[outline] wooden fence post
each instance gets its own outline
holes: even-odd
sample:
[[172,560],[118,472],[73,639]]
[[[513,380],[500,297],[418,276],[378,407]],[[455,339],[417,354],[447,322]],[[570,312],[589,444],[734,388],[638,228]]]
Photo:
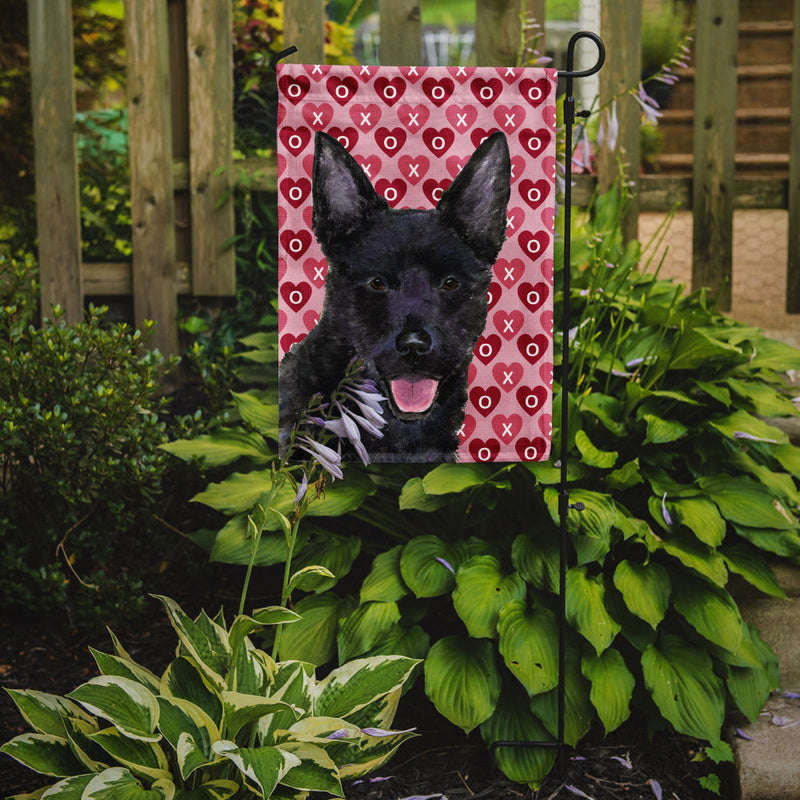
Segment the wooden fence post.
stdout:
[[190,0],[187,6],[187,49],[189,66],[190,178],[192,232],[191,265],[192,293],[196,295],[234,295],[236,290],[235,271],[235,252],[229,241],[234,234],[233,176],[231,172],[233,157],[233,74],[232,51],[232,5],[230,0]]
[[[544,0],[476,0],[476,50],[477,64],[481,66],[516,66],[520,56],[520,47],[523,36],[523,20],[534,16],[542,27],[542,34],[544,34]],[[544,37],[541,37],[538,49],[543,56]]]
[[422,50],[420,0],[379,0],[379,20],[380,43],[379,56],[381,65],[415,65],[420,63]]
[[792,49],[793,55],[791,98],[790,167],[788,191],[789,225],[787,279],[786,312],[793,314],[800,313],[800,3],[794,2],[794,25]]
[[128,0],[126,4],[125,25],[128,75],[128,95],[133,243],[133,259],[132,272],[135,318],[137,325],[148,319],[158,321],[153,340],[153,345],[166,354],[176,354],[178,349],[176,294],[175,213],[173,190],[172,127],[171,123],[167,9],[165,0]]
[[286,47],[293,45],[298,48],[298,52],[284,60],[288,62],[310,64],[324,64],[324,59],[325,18],[324,7],[324,0],[288,0],[284,5],[284,42]]
[[735,155],[738,17],[738,0],[698,0],[696,8],[694,139],[693,194],[693,249],[692,288],[707,287],[720,298],[720,310],[730,310],[733,248],[733,213],[735,197]]
[[[601,120],[605,136],[604,144],[598,155],[598,179],[600,192],[608,191],[619,176],[619,162],[623,163],[624,180],[632,184],[633,196],[627,213],[622,221],[623,238],[628,241],[638,238],[638,220],[640,208],[639,179],[641,152],[640,140],[641,108],[637,101],[627,92],[638,85],[641,79],[641,48],[642,4],[637,0],[606,0],[601,6],[601,31],[607,54],[605,65],[599,75]],[[615,107],[618,124],[618,134],[615,141],[609,141],[611,113]],[[614,106],[603,108],[616,99]]]
[[32,88],[33,133],[35,144],[35,182],[42,317],[50,316],[50,306],[58,304],[64,309],[64,319],[69,324],[78,323],[83,318],[83,299],[81,275],[80,213],[75,120],[73,29],[71,0],[29,0],[29,41]]

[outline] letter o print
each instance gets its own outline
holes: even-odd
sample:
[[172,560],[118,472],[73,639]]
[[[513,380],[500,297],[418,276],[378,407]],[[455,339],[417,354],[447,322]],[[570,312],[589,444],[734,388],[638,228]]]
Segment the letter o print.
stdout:
[[297,186],[292,186],[289,191],[289,199],[292,201],[299,201],[303,198],[303,193],[301,188]]
[[446,142],[442,136],[435,136],[431,141],[431,145],[433,149],[437,150],[443,150],[446,146]]
[[383,89],[383,93],[384,97],[388,100],[394,100],[397,96],[397,90],[395,86],[391,84],[387,84]]
[[[525,352],[528,358],[534,360],[538,357],[540,350],[539,345],[534,341],[530,341],[525,348]],[[534,395],[529,395],[526,399],[526,406],[529,408],[535,408],[535,405],[530,405],[529,400],[532,398],[538,403]]]
[[341,84],[336,86],[335,93],[337,98],[342,99],[346,99],[349,95],[349,89],[345,84]]
[[294,306],[301,306],[303,303],[303,295],[301,291],[296,289],[291,291],[288,297],[288,301],[289,305]]
[[298,98],[302,96],[302,87],[295,83],[291,83],[287,86],[286,93],[291,97]]
[[438,203],[442,197],[443,191],[442,187],[435,187],[431,193],[431,197],[433,198],[436,203]]
[[395,202],[398,198],[398,193],[396,187],[388,186],[384,192],[384,197],[389,203]]
[[537,457],[538,453],[537,449],[532,445],[528,445],[524,450],[524,459],[527,461],[535,461]]
[[480,90],[480,95],[481,99],[487,101],[492,99],[494,95],[494,92],[491,86],[483,86]]
[[533,289],[527,293],[525,302],[529,306],[533,307],[538,305],[540,298],[539,292]]
[[529,202],[534,203],[538,203],[541,198],[541,192],[539,188],[535,186],[530,188],[527,194],[527,198]]
[[288,247],[289,251],[293,253],[298,253],[302,252],[303,248],[303,242],[299,238],[295,237],[289,240]]
[[541,139],[537,136],[533,136],[528,139],[527,147],[530,152],[537,152],[541,149],[542,145]]
[[528,253],[532,256],[538,256],[541,251],[541,245],[537,238],[531,238],[525,246]]
[[288,140],[288,146],[290,150],[298,150],[302,149],[303,145],[303,141],[301,136],[297,134],[292,134]]
[[[493,351],[493,347],[491,343],[487,342],[482,342],[479,346],[478,351],[479,355],[483,358],[491,358]],[[485,395],[481,400],[488,399]]]
[[490,410],[492,406],[492,398],[487,395],[482,395],[478,401],[478,405],[480,409],[486,410]]
[[487,462],[492,460],[492,453],[491,449],[485,446],[483,446],[478,449],[477,454],[477,460],[483,462]]
[[445,98],[445,89],[441,86],[437,85],[431,90],[432,99],[437,100],[441,100]]
[[384,149],[391,151],[398,149],[398,141],[396,137],[392,136],[387,136],[384,140]]
[[541,99],[543,95],[542,89],[538,86],[533,85],[527,94],[529,100],[535,102]]

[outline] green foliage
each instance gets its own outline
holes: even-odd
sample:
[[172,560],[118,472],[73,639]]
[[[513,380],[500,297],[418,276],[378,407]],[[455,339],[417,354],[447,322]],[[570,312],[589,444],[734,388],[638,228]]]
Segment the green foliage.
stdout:
[[3,752],[38,773],[55,779],[46,795],[55,798],[126,798],[146,800],[220,800],[247,795],[265,798],[303,798],[313,791],[343,798],[341,780],[360,777],[381,766],[413,732],[390,730],[399,698],[418,661],[400,656],[357,659],[318,680],[312,665],[299,661],[276,662],[266,653],[255,647],[248,636],[264,626],[283,626],[297,621],[297,614],[277,605],[237,616],[228,629],[221,614],[211,618],[204,612],[192,620],[172,599],[160,597],[179,642],[175,658],[160,677],[133,660],[113,636],[114,654],[92,651],[101,674],[62,697],[33,690],[7,690],[32,731],[16,737],[0,747]]
[[[4,567],[0,581],[0,606],[49,610],[73,603],[78,614],[124,602],[126,593],[142,594],[134,576],[113,573],[112,553],[121,547],[121,538],[149,530],[149,518],[156,504],[167,461],[156,446],[166,439],[164,422],[158,418],[164,402],[156,399],[158,381],[167,366],[163,357],[147,346],[148,335],[123,325],[105,326],[103,309],[91,308],[84,322],[67,326],[56,308],[53,319],[36,328],[32,324],[39,310],[33,259],[0,259],[0,431],[0,493],[2,497],[0,554]],[[77,577],[96,591],[74,591]]]

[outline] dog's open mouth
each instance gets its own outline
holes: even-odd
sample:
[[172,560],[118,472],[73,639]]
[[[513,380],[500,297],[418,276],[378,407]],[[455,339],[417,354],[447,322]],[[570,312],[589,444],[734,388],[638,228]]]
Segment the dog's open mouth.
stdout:
[[424,414],[430,409],[435,399],[438,387],[438,381],[429,377],[417,375],[402,375],[390,381],[390,387],[393,401],[399,411],[405,414]]

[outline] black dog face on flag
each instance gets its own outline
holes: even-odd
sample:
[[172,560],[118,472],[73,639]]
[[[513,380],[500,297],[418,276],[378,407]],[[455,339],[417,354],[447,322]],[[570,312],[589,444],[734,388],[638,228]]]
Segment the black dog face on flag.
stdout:
[[443,194],[434,210],[393,209],[378,195],[361,167],[337,140],[319,131],[316,135],[313,168],[313,229],[328,263],[323,310],[317,325],[287,353],[280,365],[280,423],[282,444],[287,443],[290,431],[316,393],[328,398],[336,389],[352,359],[359,358],[365,366],[364,376],[374,381],[387,400],[384,406],[385,425],[382,438],[364,437],[369,457],[381,461],[454,461],[467,397],[467,374],[476,342],[486,327],[487,295],[494,263],[505,239],[511,176],[509,151],[505,135],[499,131],[486,138]]

